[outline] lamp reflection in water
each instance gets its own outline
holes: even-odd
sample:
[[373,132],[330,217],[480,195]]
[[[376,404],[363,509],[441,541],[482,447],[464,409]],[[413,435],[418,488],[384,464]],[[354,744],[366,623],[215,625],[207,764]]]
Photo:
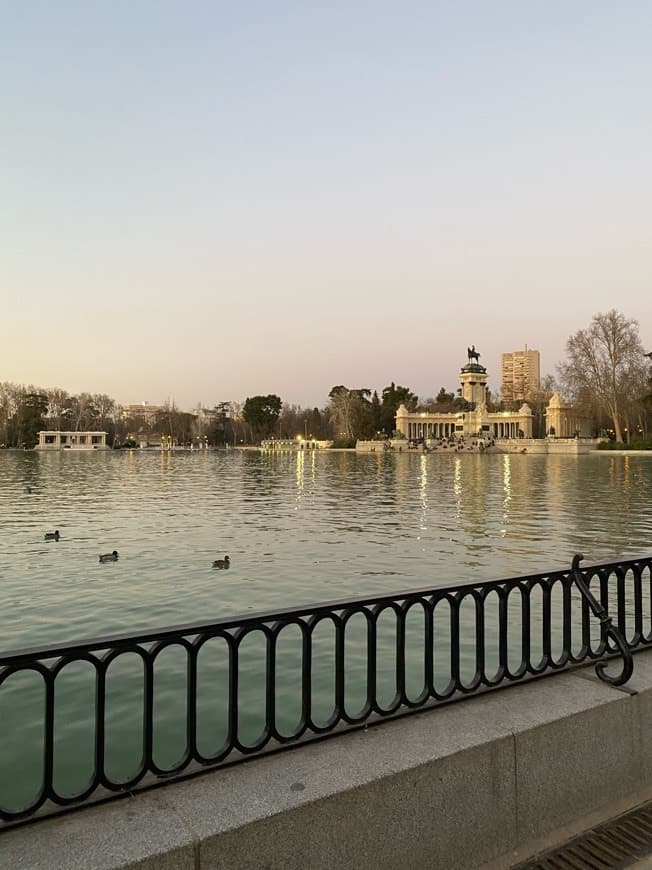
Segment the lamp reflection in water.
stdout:
[[303,495],[304,489],[304,477],[305,455],[305,451],[299,450],[296,455],[296,477],[297,499],[297,503]]
[[462,497],[463,493],[462,488],[462,465],[461,458],[457,457],[455,460],[453,488],[454,492],[456,507],[456,518],[459,519],[462,512]]
[[316,478],[316,449],[311,450],[309,455],[310,457],[310,490],[313,494],[315,490]]
[[511,470],[510,457],[506,454],[503,459],[503,527],[500,534],[504,537],[507,533],[507,526],[509,522],[509,518],[511,502]]
[[427,457],[423,454],[420,458],[420,466],[419,489],[421,509],[421,518],[420,527],[423,531],[427,529],[428,501],[428,478]]

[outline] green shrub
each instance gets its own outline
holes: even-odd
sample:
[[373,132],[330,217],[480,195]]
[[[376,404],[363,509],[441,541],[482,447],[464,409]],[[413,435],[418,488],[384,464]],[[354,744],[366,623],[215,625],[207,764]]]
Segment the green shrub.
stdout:
[[627,449],[640,450],[652,450],[652,437],[650,437],[643,439],[645,438],[634,439],[627,447]]
[[601,441],[598,445],[597,450],[652,450],[652,436],[644,439],[642,438],[636,439],[628,444],[614,441]]
[[355,448],[356,444],[356,439],[339,439],[332,442],[331,448],[336,449],[348,449]]

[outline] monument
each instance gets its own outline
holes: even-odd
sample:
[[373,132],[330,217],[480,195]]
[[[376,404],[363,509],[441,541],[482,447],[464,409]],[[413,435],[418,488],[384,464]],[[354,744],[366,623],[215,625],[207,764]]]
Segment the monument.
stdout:
[[395,427],[408,441],[424,443],[446,439],[451,441],[481,439],[486,442],[502,439],[520,439],[532,437],[532,411],[525,402],[518,411],[487,412],[487,370],[479,361],[481,355],[473,345],[467,348],[467,362],[460,370],[460,394],[462,401],[460,410],[455,412],[411,412],[403,405],[399,406],[396,415]]

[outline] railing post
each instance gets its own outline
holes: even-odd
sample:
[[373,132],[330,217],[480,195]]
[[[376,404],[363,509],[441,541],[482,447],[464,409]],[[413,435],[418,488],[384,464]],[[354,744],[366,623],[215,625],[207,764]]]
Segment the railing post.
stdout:
[[625,640],[619,628],[615,626],[604,607],[599,603],[590,590],[580,570],[580,563],[585,557],[581,554],[576,554],[573,558],[571,567],[577,587],[593,613],[600,621],[602,627],[605,631],[606,638],[611,638],[618,648],[623,657],[623,665],[621,673],[615,676],[610,676],[606,671],[607,663],[600,660],[596,665],[596,673],[600,679],[614,686],[622,685],[629,680],[633,672],[633,658]]

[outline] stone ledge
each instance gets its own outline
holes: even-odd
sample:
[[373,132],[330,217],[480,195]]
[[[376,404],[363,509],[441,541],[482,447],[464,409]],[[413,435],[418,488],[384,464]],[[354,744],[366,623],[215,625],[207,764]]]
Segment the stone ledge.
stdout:
[[119,868],[296,868],[471,867],[493,863],[497,867],[527,856],[542,842],[554,842],[555,832],[581,819],[606,820],[647,788],[652,770],[652,651],[636,655],[631,688],[639,693],[632,696],[590,677],[592,670],[561,674],[253,761],[125,799],[9,831],[0,836],[0,867],[112,870]]
[[171,808],[161,797],[159,792],[148,792],[133,798],[126,798],[12,830],[0,835],[0,867],[15,870],[114,870],[118,868],[137,868],[141,870],[195,870],[197,865],[195,839]]

